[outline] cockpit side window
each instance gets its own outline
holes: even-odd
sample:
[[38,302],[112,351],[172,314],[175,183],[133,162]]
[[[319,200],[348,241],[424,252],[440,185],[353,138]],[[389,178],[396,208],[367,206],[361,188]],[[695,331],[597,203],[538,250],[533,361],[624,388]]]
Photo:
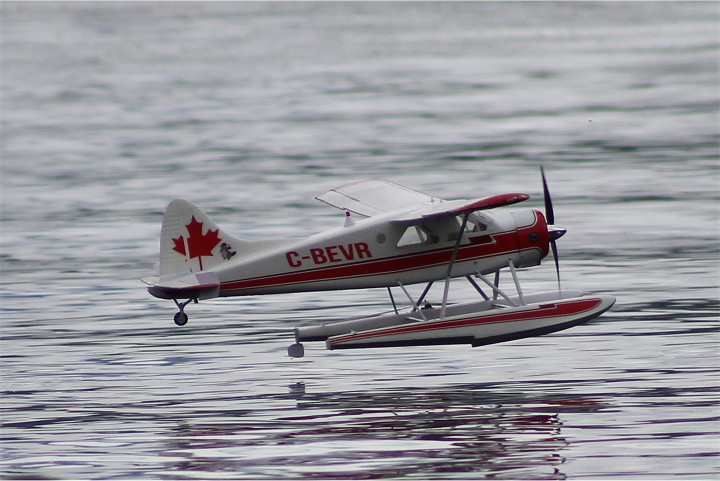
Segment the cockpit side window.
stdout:
[[[468,234],[480,232],[483,232],[487,230],[487,224],[483,223],[479,216],[472,214],[468,219],[467,223],[466,223],[464,232]],[[452,231],[449,237],[449,240],[457,240],[457,231],[462,223],[463,216],[457,216],[457,226],[454,231]]]
[[397,244],[398,247],[403,247],[422,244],[427,241],[427,235],[417,226],[409,226],[405,231],[401,237]]
[[[411,225],[407,227],[397,243],[397,247],[403,247],[423,245],[429,245],[456,241],[459,229],[461,225],[463,216],[455,217],[442,217],[430,219],[418,225]],[[473,213],[470,216],[465,227],[465,234],[468,234],[484,232],[492,228],[493,222],[491,218],[479,213]]]
[[474,232],[483,232],[487,230],[488,226],[485,224],[481,222],[474,222],[472,226],[471,231]]
[[489,219],[487,219],[484,215],[477,213],[473,213],[470,217],[468,221],[468,230],[472,232],[484,232],[488,230],[489,222],[488,224]]

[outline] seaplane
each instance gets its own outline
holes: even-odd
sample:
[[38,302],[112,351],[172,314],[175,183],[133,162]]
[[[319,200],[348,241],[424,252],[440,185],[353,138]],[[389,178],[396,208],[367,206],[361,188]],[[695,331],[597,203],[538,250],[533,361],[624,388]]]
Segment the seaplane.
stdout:
[[[266,295],[287,293],[380,288],[386,288],[393,309],[383,314],[299,327],[294,329],[295,342],[287,349],[290,357],[304,357],[303,342],[324,341],[329,350],[446,344],[468,344],[474,347],[551,333],[586,323],[612,308],[616,298],[609,295],[592,295],[576,290],[561,289],[557,242],[567,231],[556,222],[545,173],[541,167],[545,213],[535,209],[506,209],[530,198],[525,193],[505,193],[474,199],[446,200],[383,180],[362,180],[346,184],[319,195],[316,199],[344,212],[344,221],[336,228],[303,238],[248,240],[232,237],[217,226],[199,207],[184,199],[171,200],[162,219],[159,262],[155,276],[143,279],[151,296],[173,301],[178,309],[173,321],[180,327],[188,323],[187,304],[219,297]],[[524,293],[517,270],[538,266],[552,250],[558,286],[545,292]],[[464,277],[479,294],[475,301],[450,304],[449,300],[450,280]],[[425,299],[435,281],[442,282],[442,301],[433,306]],[[500,272],[505,269],[510,271],[514,292],[500,287]],[[391,289],[400,290],[407,300],[405,308],[400,308]],[[426,284],[419,297],[414,298],[406,286]]]

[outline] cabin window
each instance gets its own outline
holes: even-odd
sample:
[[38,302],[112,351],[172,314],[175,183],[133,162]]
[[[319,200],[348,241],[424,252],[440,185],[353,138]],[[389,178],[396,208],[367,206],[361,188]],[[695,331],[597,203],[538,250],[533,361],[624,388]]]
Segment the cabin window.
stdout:
[[[449,240],[453,241],[457,239],[458,235],[458,229],[462,226],[463,216],[456,216],[456,224],[452,230],[450,235]],[[474,231],[475,223],[473,219],[469,218],[465,225],[464,232],[469,233]]]
[[483,223],[478,221],[472,226],[472,232],[482,232],[486,231],[488,227],[487,225]]
[[488,228],[488,223],[483,222],[484,218],[481,214],[475,213],[469,217],[467,230],[473,232],[485,232]]
[[[465,226],[465,232],[471,232],[473,228],[474,224],[473,220],[469,218]],[[463,216],[456,216],[457,226],[455,230],[456,231],[459,229],[462,224],[463,218]]]
[[401,237],[397,244],[398,247],[403,247],[417,245],[425,243],[428,239],[427,234],[418,226],[409,226],[405,231]]
[[[431,245],[439,243],[454,242],[457,240],[459,230],[463,217],[461,216],[454,216],[430,219],[420,224],[408,226],[397,243],[397,247],[402,247],[424,245]],[[465,227],[464,234],[483,232],[488,229],[488,224],[482,221],[486,220],[480,216],[472,214],[469,218]]]
[[[487,225],[479,221],[478,219],[471,216],[468,220],[465,226],[465,233],[481,232],[487,230]],[[463,217],[461,216],[456,217],[457,224],[451,231],[448,238],[449,241],[455,241],[458,236],[458,231],[462,223]]]

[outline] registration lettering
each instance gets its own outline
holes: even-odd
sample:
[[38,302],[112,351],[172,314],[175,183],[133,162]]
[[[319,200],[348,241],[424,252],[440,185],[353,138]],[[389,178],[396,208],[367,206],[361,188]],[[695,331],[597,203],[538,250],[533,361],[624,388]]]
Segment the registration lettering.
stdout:
[[289,265],[294,268],[302,267],[304,265],[311,264],[317,266],[332,263],[365,259],[373,257],[368,244],[361,242],[356,243],[336,245],[318,248],[310,248],[305,255],[294,250],[286,253],[286,258]]

